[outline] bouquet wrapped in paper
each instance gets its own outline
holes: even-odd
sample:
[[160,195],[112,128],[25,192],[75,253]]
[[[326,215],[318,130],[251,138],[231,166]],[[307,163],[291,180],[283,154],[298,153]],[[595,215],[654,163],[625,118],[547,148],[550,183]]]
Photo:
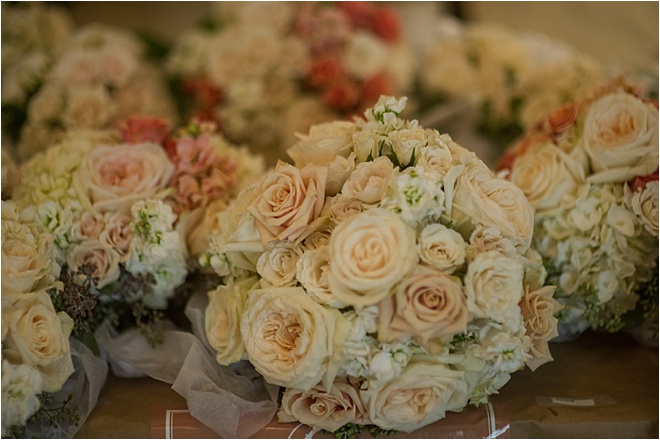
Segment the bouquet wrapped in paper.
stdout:
[[19,157],[24,160],[60,140],[68,130],[111,130],[121,121],[135,114],[147,115],[175,120],[176,110],[162,75],[147,59],[145,46],[136,35],[124,29],[98,24],[90,24],[78,29],[62,43],[62,48],[54,57],[38,86],[27,102],[26,112],[15,143]]
[[382,93],[403,93],[413,82],[413,57],[402,41],[398,16],[386,6],[363,2],[305,2],[301,3],[269,2],[232,3],[218,2],[211,17],[212,26],[187,31],[175,44],[168,59],[168,70],[180,86],[181,96],[193,115],[218,121],[227,137],[236,142],[245,142],[267,154],[273,164],[285,154],[277,146],[291,144],[293,133],[306,131],[312,124],[360,113],[375,102]]
[[209,292],[209,303],[205,313],[206,338],[215,351],[218,364],[227,366],[247,359],[267,382],[284,390],[278,414],[280,422],[298,421],[319,430],[349,433],[354,425],[376,425],[378,429],[410,432],[446,417],[447,412],[485,403],[525,364],[534,369],[552,359],[546,342],[556,334],[558,304],[552,297],[553,287],[543,286],[545,274],[540,258],[531,249],[534,213],[521,190],[493,174],[474,154],[453,142],[450,137],[420,126],[417,121],[400,119],[407,100],[384,96],[359,119],[316,124],[288,151],[296,165],[282,162],[239,195],[235,202],[219,216],[219,233],[212,237],[209,251],[199,259],[224,279],[224,284]]
[[172,134],[166,121],[147,117],[134,117],[123,122],[118,130],[111,133],[71,132],[57,144],[38,154],[24,164],[12,199],[32,221],[42,226],[52,235],[57,263],[62,267],[59,277],[64,286],[55,301],[74,321],[73,334],[86,341],[101,323],[109,321],[114,328],[126,324],[138,325],[152,344],[161,341],[158,325],[163,312],[194,266],[195,255],[207,246],[197,238],[198,230],[213,227],[212,219],[206,220],[206,213],[221,210],[248,183],[252,182],[263,170],[263,160],[226,142],[216,131],[215,126],[193,122]]
[[657,340],[658,237],[658,101],[645,99],[642,92],[625,80],[618,79],[591,90],[586,98],[558,107],[527,132],[502,158],[500,168],[510,181],[521,188],[536,211],[533,247],[541,254],[548,272],[548,282],[557,286],[555,296],[564,306],[560,323],[567,335],[576,335],[590,327],[615,331],[624,327],[626,315],[639,305],[655,316]]

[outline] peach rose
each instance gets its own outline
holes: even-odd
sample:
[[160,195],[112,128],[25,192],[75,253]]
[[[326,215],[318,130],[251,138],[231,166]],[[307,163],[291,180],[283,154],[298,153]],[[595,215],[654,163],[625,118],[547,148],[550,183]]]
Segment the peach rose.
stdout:
[[394,170],[392,162],[387,157],[378,157],[375,160],[358,164],[355,170],[347,180],[342,189],[342,195],[354,198],[368,205],[374,205],[381,201],[384,195]]
[[114,213],[110,212],[105,214],[103,219],[105,227],[98,237],[99,242],[103,245],[118,252],[120,256],[125,257],[128,253],[133,235],[130,226],[133,217],[123,213]]
[[69,270],[75,273],[82,265],[89,264],[93,266],[93,276],[99,279],[97,287],[100,289],[113,282],[119,278],[120,272],[119,266],[120,258],[118,252],[111,248],[103,246],[98,240],[90,239],[73,246],[69,251],[67,255],[67,263]]
[[418,266],[413,273],[405,278],[397,287],[393,296],[385,299],[379,303],[378,326],[379,340],[393,341],[399,338],[413,337],[421,346],[426,346],[430,339],[450,339],[456,334],[467,330],[468,312],[465,295],[460,281],[440,271]]
[[296,277],[296,265],[303,252],[302,246],[286,241],[272,241],[267,244],[266,248],[257,261],[257,271],[262,278],[262,283],[278,287],[291,286],[297,282]]
[[375,304],[387,296],[392,288],[416,265],[418,258],[416,249],[414,231],[406,226],[404,222],[395,214],[385,209],[377,208],[353,216],[338,225],[330,239],[329,248],[330,273],[329,278],[330,291],[344,304],[365,306]]
[[299,140],[294,146],[289,149],[287,153],[295,162],[296,166],[302,167],[310,163],[322,165],[332,162],[338,156],[347,158],[352,150],[352,135],[355,131],[355,124],[347,121],[335,121],[317,124],[310,127],[308,135],[298,135]]
[[313,301],[301,287],[253,289],[249,294],[247,306],[241,320],[241,332],[248,358],[257,370],[268,382],[276,385],[308,391],[321,382],[329,389],[338,372],[342,348],[352,325],[335,309],[327,308]]
[[364,417],[365,409],[360,398],[358,388],[348,382],[337,380],[332,385],[331,390],[326,390],[321,386],[317,386],[306,392],[289,388],[285,390],[278,414],[279,423],[299,422],[317,429],[327,430],[333,432],[348,423],[365,423]]
[[603,96],[592,103],[587,110],[584,121],[583,148],[591,160],[592,168],[600,175],[593,181],[623,181],[632,179],[636,176],[650,174],[658,168],[658,110],[655,106],[627,93],[619,92]]
[[256,198],[248,208],[248,212],[255,218],[257,229],[264,244],[276,239],[281,240],[289,240],[296,243],[300,242],[321,225],[324,220],[320,217],[325,201],[325,187],[328,168],[311,164],[300,169],[280,161],[275,169],[269,173],[256,189],[258,194]]
[[545,286],[530,293],[529,286],[526,286],[524,296],[519,304],[525,325],[526,335],[530,338],[531,344],[530,350],[531,358],[526,361],[526,365],[533,371],[545,363],[553,360],[548,346],[548,342],[558,335],[557,325],[559,320],[554,315],[562,309],[561,304],[553,298],[553,294],[556,288],[555,286]]
[[165,189],[172,175],[174,168],[162,147],[158,145],[149,143],[132,145],[104,145],[96,147],[82,162],[79,173],[79,177],[82,188],[89,196],[94,207],[101,212],[124,212],[128,213],[132,204],[137,201],[155,197],[158,193]]
[[548,141],[532,148],[516,159],[510,175],[510,181],[522,190],[533,208],[539,210],[545,210],[559,207],[563,197],[567,194],[573,194],[585,178],[585,171],[578,162]]

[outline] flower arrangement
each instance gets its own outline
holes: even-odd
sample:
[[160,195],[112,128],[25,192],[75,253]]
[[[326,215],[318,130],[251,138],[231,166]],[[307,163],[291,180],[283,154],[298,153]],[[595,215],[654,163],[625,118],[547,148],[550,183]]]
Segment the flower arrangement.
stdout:
[[442,24],[446,29],[445,34],[435,37],[436,42],[428,43],[423,58],[424,69],[419,70],[420,104],[424,109],[447,103],[462,102],[477,112],[473,129],[503,148],[552,109],[575,97],[583,86],[605,78],[605,68],[594,59],[544,35],[516,32],[500,26],[489,24],[466,24],[446,19]]
[[277,151],[277,145],[289,145],[295,132],[306,131],[312,124],[360,113],[368,106],[374,104],[381,93],[400,93],[413,84],[412,57],[400,37],[398,17],[387,7],[366,2],[296,3],[251,2],[247,3],[219,3],[211,25],[185,33],[176,43],[169,56],[168,69],[182,89],[182,100],[186,102],[195,116],[215,120],[220,124],[226,136],[236,142],[246,142],[269,156],[273,165],[283,152]]
[[16,143],[19,158],[25,160],[48,145],[60,140],[67,130],[111,130],[121,121],[135,114],[141,114],[174,120],[176,115],[175,108],[161,73],[146,60],[146,49],[137,36],[123,29],[99,24],[90,24],[76,30],[65,42],[65,47],[54,59],[37,91],[29,100],[23,125]]
[[533,247],[542,255],[548,271],[548,282],[558,285],[554,295],[565,307],[561,314],[562,324],[567,334],[578,334],[590,327],[615,331],[624,327],[626,315],[641,302],[657,317],[658,225],[658,116],[657,101],[643,99],[643,93],[626,80],[619,78],[592,90],[584,99],[558,107],[532,128],[502,158],[500,168],[510,181],[521,188],[536,211]]
[[2,113],[3,147],[10,139],[13,143],[18,139],[21,127],[26,118],[27,104],[42,83],[45,76],[74,30],[73,19],[65,8],[42,2],[28,2],[15,4],[2,3],[2,95],[1,99]]
[[296,165],[282,162],[238,196],[235,202],[219,216],[220,231],[211,238],[208,252],[199,261],[224,279],[224,283],[210,292],[205,314],[206,336],[221,366],[247,359],[268,382],[284,389],[278,416],[281,422],[298,421],[319,430],[350,433],[358,425],[376,425],[378,429],[410,432],[445,417],[446,411],[460,411],[469,404],[483,404],[526,364],[533,369],[552,359],[546,342],[556,334],[558,304],[552,297],[553,287],[543,286],[545,274],[540,258],[530,248],[533,230],[533,211],[520,189],[494,175],[476,156],[437,131],[421,127],[415,120],[400,119],[407,100],[384,96],[359,119],[316,124],[288,151]]
[[157,326],[164,310],[195,265],[190,264],[199,245],[188,246],[188,238],[214,222],[205,219],[209,207],[218,210],[263,170],[263,161],[225,141],[211,124],[194,122],[171,134],[168,124],[156,118],[136,117],[123,122],[117,134],[69,132],[61,142],[36,155],[22,166],[19,185],[14,190],[12,199],[32,221],[45,227],[52,235],[58,264],[63,268],[60,277],[64,289],[53,298],[57,309],[67,312],[75,324],[73,334],[85,341],[100,323],[108,319],[117,327],[126,322],[138,325],[152,343],[157,343],[161,337]]
[[[42,226],[24,219],[14,203],[2,201],[2,401],[2,436],[21,436],[26,424],[42,407],[49,396],[60,390],[67,379],[74,371],[69,342],[69,336],[73,327],[73,320],[65,313],[56,311],[49,295],[50,289],[58,289],[58,279],[60,268],[56,261],[52,237]],[[75,413],[69,411],[68,416],[73,418],[75,421]]]

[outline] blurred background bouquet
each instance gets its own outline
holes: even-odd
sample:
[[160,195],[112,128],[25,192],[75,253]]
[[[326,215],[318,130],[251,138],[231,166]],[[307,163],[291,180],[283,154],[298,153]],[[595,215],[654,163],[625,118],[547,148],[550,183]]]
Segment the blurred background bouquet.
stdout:
[[271,166],[284,157],[284,147],[294,142],[293,133],[306,131],[312,124],[358,114],[371,105],[384,93],[401,93],[412,87],[414,59],[405,42],[397,14],[386,5],[366,2],[303,2],[299,3],[269,2],[230,3],[221,2],[213,5],[211,16],[200,27],[188,30],[176,40],[167,60],[167,68],[174,81],[183,113],[217,121],[227,137],[236,142],[246,142],[266,155]]
[[521,188],[536,212],[533,247],[541,253],[548,271],[548,282],[557,285],[555,296],[565,307],[561,314],[561,327],[566,335],[576,335],[590,327],[616,331],[625,327],[631,311],[637,309],[656,324],[655,340],[657,345],[658,246],[658,99],[647,99],[645,90],[624,79],[620,78],[590,90],[585,98],[559,106],[528,130],[520,141],[514,144],[501,160],[500,168],[512,182]]
[[411,432],[443,418],[449,412],[484,403],[506,383],[514,372],[528,366],[533,370],[552,359],[546,342],[557,334],[555,313],[561,307],[552,297],[554,287],[544,286],[545,274],[540,257],[531,248],[534,214],[521,189],[494,175],[475,155],[434,130],[421,127],[415,120],[400,119],[407,100],[383,96],[361,119],[315,124],[288,152],[296,164],[281,163],[245,191],[220,216],[221,232],[212,238],[208,253],[199,259],[225,281],[210,293],[205,315],[206,338],[215,351],[217,363],[226,367],[247,359],[265,380],[284,389],[277,418],[282,422],[298,421],[319,430],[350,432],[358,425],[376,425],[378,429]]
[[[3,17],[25,16],[25,20],[8,19],[7,26],[3,26],[3,53],[21,53],[20,59],[3,59],[2,126],[4,140],[14,146],[14,152],[20,160],[26,159],[61,139],[68,130],[110,130],[127,117],[137,114],[161,117],[176,122],[176,109],[161,72],[148,58],[147,47],[137,34],[125,29],[99,23],[93,23],[73,29],[69,28],[68,16],[59,8],[29,4],[10,6]],[[25,37],[32,34],[40,35],[47,43]],[[34,30],[52,28],[53,37]],[[30,27],[30,32],[20,32],[25,27]]]

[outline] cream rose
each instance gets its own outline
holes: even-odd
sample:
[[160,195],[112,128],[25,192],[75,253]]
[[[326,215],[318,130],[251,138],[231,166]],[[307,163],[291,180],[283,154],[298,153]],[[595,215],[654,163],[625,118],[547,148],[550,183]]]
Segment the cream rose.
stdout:
[[418,260],[415,243],[414,231],[406,226],[400,218],[387,210],[376,208],[351,217],[338,225],[330,239],[329,248],[330,267],[329,282],[331,292],[341,301],[350,305],[368,306],[377,303],[388,295],[393,286],[401,280],[416,264]]
[[368,205],[374,205],[381,201],[385,193],[394,171],[394,167],[391,161],[385,157],[379,157],[372,161],[360,163],[345,183],[342,189],[342,195],[354,198]]
[[215,290],[208,292],[209,302],[205,312],[205,331],[208,341],[216,352],[216,359],[219,364],[225,366],[239,361],[244,358],[245,349],[240,330],[241,318],[244,312],[247,299],[247,283],[237,284],[229,283],[228,285],[218,286]]
[[93,265],[93,276],[99,279],[97,287],[101,289],[119,278],[120,272],[119,266],[120,260],[120,256],[118,252],[113,249],[102,245],[98,240],[90,239],[82,242],[73,246],[67,254],[67,263],[69,271],[74,273],[84,265]]
[[298,261],[303,253],[303,247],[286,241],[272,241],[267,244],[264,252],[259,258],[257,262],[257,271],[262,278],[263,285],[271,285],[276,287],[293,286],[296,282],[296,266]]
[[531,358],[526,361],[526,365],[533,371],[543,364],[553,360],[548,346],[548,342],[558,335],[557,325],[559,320],[554,316],[562,307],[560,303],[553,298],[553,294],[556,288],[555,286],[544,286],[537,290],[530,292],[529,286],[526,286],[524,297],[519,304],[524,322],[527,336],[529,337],[531,342],[530,351]]
[[396,130],[388,134],[388,140],[390,141],[392,150],[398,161],[403,166],[408,166],[413,164],[414,160],[420,156],[421,149],[427,145],[426,130],[414,124],[410,127]]
[[38,410],[40,406],[40,402],[37,396],[42,390],[42,380],[41,376],[37,370],[27,364],[15,365],[3,359],[2,364],[2,438],[9,436],[11,426],[21,426],[25,424],[28,418]]
[[[459,223],[458,230],[468,229],[464,237],[468,238],[473,229],[478,225],[491,226],[501,230],[506,237],[512,240],[517,249],[522,253],[528,249],[531,243],[534,224],[534,210],[525,197],[524,193],[512,183],[496,177],[480,160],[473,160],[468,165],[462,175],[458,178],[453,196],[450,217]],[[468,227],[471,221],[472,227]]]
[[330,269],[329,262],[329,254],[327,246],[320,248],[306,251],[300,258],[297,263],[296,268],[297,278],[306,291],[309,296],[317,302],[337,308],[342,308],[347,306],[340,301],[330,292],[328,280],[328,273]]
[[568,155],[555,146],[552,142],[548,141],[528,150],[516,159],[510,177],[510,181],[522,190],[533,208],[537,210],[546,210],[559,207],[561,202],[565,195],[574,193],[585,178],[584,169]]
[[256,190],[258,195],[248,208],[248,212],[255,218],[257,229],[264,244],[276,239],[299,243],[322,224],[324,219],[320,217],[325,201],[325,186],[328,168],[311,164],[300,169],[280,161],[274,170],[264,179]]
[[3,296],[14,294],[28,293],[36,289],[51,287],[59,275],[60,267],[55,260],[55,250],[49,235],[40,231],[35,227],[20,223],[15,219],[7,218],[6,213],[11,210],[16,215],[14,205],[3,201],[2,206],[3,210],[2,221],[2,275],[1,280]]
[[596,175],[589,179],[595,182],[612,181],[625,181],[641,175],[652,174],[658,168],[658,111],[656,107],[628,93],[619,92],[603,96],[590,104],[585,116],[582,146],[589,157]]
[[422,230],[417,239],[417,249],[421,262],[429,266],[451,274],[456,269],[464,264],[466,256],[466,245],[461,235],[455,231],[441,224],[436,223],[428,225]]
[[383,429],[392,429],[409,433],[444,418],[447,411],[455,411],[460,412],[466,405],[470,396],[464,372],[452,370],[443,364],[425,360],[416,360],[408,364],[399,377],[383,381],[370,381],[366,389],[361,390],[360,394],[367,410],[368,418],[372,423]]
[[330,199],[330,204],[329,211],[331,219],[337,224],[338,224],[351,217],[367,210],[368,208],[363,202],[352,197],[346,196],[340,194]]
[[74,129],[99,129],[107,125],[110,121],[114,114],[116,104],[109,95],[104,86],[100,85],[95,87],[87,87],[71,90],[64,110],[62,114],[62,119],[66,127]]
[[468,313],[465,294],[459,280],[442,272],[418,266],[413,273],[406,277],[397,287],[393,296],[385,299],[379,303],[378,328],[378,336],[380,340],[391,341],[401,338],[412,337],[422,346],[426,346],[431,339],[451,339],[455,334],[467,331]]
[[516,249],[511,240],[503,236],[500,230],[493,227],[477,227],[470,237],[470,245],[467,251],[468,259],[473,259],[480,253],[491,251],[495,251],[507,257],[514,258],[517,254]]
[[522,264],[497,252],[492,251],[477,255],[469,265],[464,280],[468,309],[477,318],[487,318],[502,323],[509,323],[512,319],[510,315],[520,301],[523,296],[523,276],[524,272]]
[[129,212],[130,208],[134,202],[154,197],[165,188],[174,170],[173,166],[162,147],[156,144],[145,143],[134,145],[110,145],[98,146],[87,155],[81,165],[79,173],[80,183],[83,189],[89,196],[94,208],[102,212]]
[[303,288],[271,288],[254,290],[250,292],[246,309],[241,320],[241,332],[249,360],[268,382],[276,385],[308,391],[321,382],[329,389],[335,378],[341,359],[341,348],[350,330],[350,323],[335,309],[330,309],[320,305],[307,296]]
[[81,217],[79,222],[74,225],[72,229],[72,233],[75,240],[96,239],[99,237],[105,226],[101,216],[96,216],[89,212],[84,212]]
[[73,321],[64,312],[56,313],[49,296],[45,291],[38,291],[30,298],[21,299],[15,303],[10,311],[2,317],[8,321],[8,331],[3,344],[3,358],[18,364],[27,364],[40,371],[43,381],[43,391],[50,392],[57,392],[74,370],[70,352],[69,337],[73,327]]
[[347,158],[352,150],[352,136],[355,131],[355,123],[346,121],[332,121],[311,126],[308,135],[304,135],[298,134],[299,141],[287,151],[288,155],[294,160],[297,167],[302,167],[310,163],[318,165],[322,165],[330,163],[338,156]]
[[331,197],[337,195],[342,189],[345,183],[355,169],[355,156],[352,152],[347,159],[341,156],[335,157],[332,161],[328,163],[328,173],[326,185],[326,196]]
[[310,426],[315,429],[321,429],[333,432],[348,423],[365,424],[364,415],[365,409],[360,398],[358,388],[348,382],[336,380],[329,391],[320,386],[316,386],[307,392],[293,389],[286,389],[282,397],[282,401],[278,415],[279,423],[298,422]]

